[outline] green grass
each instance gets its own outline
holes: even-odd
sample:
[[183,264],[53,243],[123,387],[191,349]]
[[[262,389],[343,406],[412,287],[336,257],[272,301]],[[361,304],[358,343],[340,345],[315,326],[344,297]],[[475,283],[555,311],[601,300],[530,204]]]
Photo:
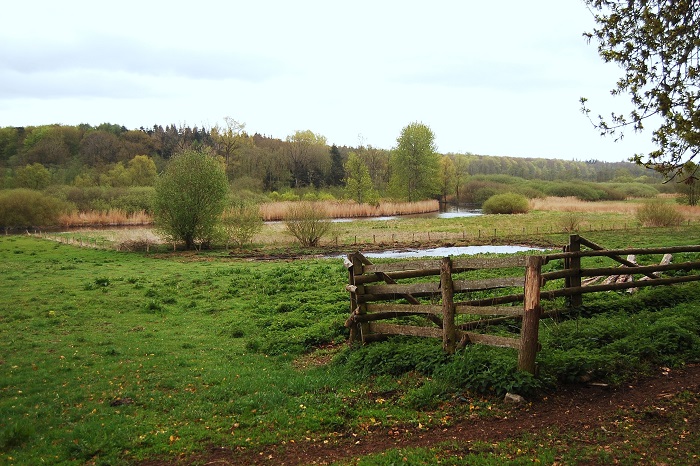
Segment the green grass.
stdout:
[[[477,411],[491,414],[499,409],[494,395],[512,387],[533,391],[591,372],[604,380],[616,375],[610,368],[624,361],[632,374],[658,362],[679,364],[696,356],[699,329],[685,325],[697,318],[697,302],[681,298],[696,292],[675,295],[645,290],[630,306],[628,296],[615,294],[590,300],[580,320],[543,323],[542,379],[515,375],[516,353],[508,349],[472,347],[450,358],[440,352],[440,341],[397,339],[352,350],[339,345],[345,341],[349,302],[344,287],[348,276],[341,260],[255,261],[232,260],[222,251],[182,255],[147,255],[81,248],[23,236],[0,237],[0,464],[116,464],[156,457],[174,458],[212,446],[240,447],[266,445],[307,438],[324,438],[366,432],[376,426],[436,425],[447,415],[457,418],[471,413],[475,406],[489,406]],[[652,230],[636,239],[636,245],[683,244],[698,234],[688,230]],[[621,343],[591,345],[588,328],[609,328]],[[597,232],[588,238],[610,247],[621,247],[628,240],[607,232]],[[652,325],[667,338],[662,343],[635,338]],[[581,343],[565,348],[559,343],[562,339]],[[453,403],[455,395],[465,396],[470,402]],[[566,371],[551,369],[561,362],[569,365]],[[334,363],[318,365],[314,361],[334,358]]]
[[[180,263],[106,251],[86,250],[19,237],[0,239],[1,289],[0,400],[4,451],[19,449],[13,456],[19,464],[40,456],[49,462],[75,460],[77,465],[95,456],[109,462],[124,456],[187,451],[201,441],[215,443],[231,442],[245,444],[246,437],[265,444],[291,434],[302,415],[327,423],[323,409],[299,410],[306,393],[329,392],[322,397],[333,405],[334,373],[309,370],[300,376],[282,347],[270,344],[275,341],[298,354],[310,346],[344,339],[342,324],[348,307],[342,284],[345,270],[339,260],[316,263],[268,264],[212,262]],[[275,340],[276,333],[288,327],[284,340]],[[305,290],[297,283],[312,283],[318,286]],[[288,313],[296,319],[292,324],[283,318]],[[114,407],[115,400],[130,400]],[[279,355],[273,358],[260,349]],[[272,432],[270,426],[285,426]]]

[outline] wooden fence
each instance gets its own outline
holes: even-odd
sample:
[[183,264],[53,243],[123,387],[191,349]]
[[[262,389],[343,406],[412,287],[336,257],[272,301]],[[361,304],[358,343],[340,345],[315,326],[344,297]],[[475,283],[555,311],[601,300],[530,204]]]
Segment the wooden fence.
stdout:
[[[542,316],[541,300],[566,297],[568,307],[581,307],[584,294],[588,293],[681,283],[700,280],[700,274],[662,278],[659,273],[666,271],[688,271],[700,269],[700,260],[670,264],[670,254],[700,252],[700,246],[608,250],[577,235],[571,235],[569,243],[561,253],[500,258],[445,258],[434,260],[409,260],[375,265],[359,252],[348,255],[345,264],[349,271],[350,315],[345,325],[350,329],[350,342],[360,341],[366,343],[382,339],[389,335],[406,335],[442,338],[444,350],[451,353],[460,347],[474,343],[518,349],[518,368],[534,374],[536,354],[539,348],[538,335],[539,321]],[[519,338],[475,332],[484,324],[500,322],[509,319],[522,320]],[[582,258],[605,256],[619,263],[621,267],[583,268]],[[635,263],[633,254],[665,254],[661,264],[642,266]],[[511,277],[501,270],[498,278],[462,278],[472,272],[482,273],[492,269],[512,269]],[[563,268],[543,273],[542,266],[560,259]],[[562,279],[563,287],[544,289],[546,283]],[[411,325],[400,321],[411,317]],[[390,319],[400,319],[392,323],[380,322]],[[619,278],[605,281],[611,276]],[[418,326],[414,316],[419,316]]]

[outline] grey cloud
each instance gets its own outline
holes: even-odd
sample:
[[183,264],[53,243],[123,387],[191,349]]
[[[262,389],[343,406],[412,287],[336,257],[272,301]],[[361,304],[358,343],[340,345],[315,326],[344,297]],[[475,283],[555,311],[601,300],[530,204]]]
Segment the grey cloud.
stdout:
[[131,76],[118,73],[88,71],[82,72],[67,71],[37,72],[29,74],[0,70],[0,99],[11,99],[28,98],[47,99],[79,97],[99,98],[97,97],[126,98],[150,97],[159,94],[159,90]]
[[6,45],[0,51],[0,70],[7,70],[25,74],[75,70],[118,71],[154,77],[171,76],[195,79],[234,79],[250,81],[262,81],[274,75],[281,65],[273,60],[236,52],[228,48],[216,50],[211,48],[206,43],[194,46],[180,46],[176,44],[165,46],[139,42],[131,38],[106,35],[79,38],[73,41],[61,39],[51,42],[13,44],[7,37],[3,41]]

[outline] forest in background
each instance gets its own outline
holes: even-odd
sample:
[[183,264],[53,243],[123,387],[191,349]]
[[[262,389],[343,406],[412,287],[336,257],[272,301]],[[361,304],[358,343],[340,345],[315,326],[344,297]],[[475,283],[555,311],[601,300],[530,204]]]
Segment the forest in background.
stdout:
[[[346,199],[358,202],[371,191],[373,203],[380,199],[407,200],[391,189],[392,172],[398,172],[394,149],[384,149],[366,145],[351,147],[329,144],[325,137],[309,130],[297,131],[283,139],[245,132],[245,125],[227,117],[224,125],[205,128],[173,125],[134,129],[107,123],[96,126],[85,124],[74,126],[58,124],[28,127],[0,127],[0,192],[31,190],[61,202],[64,209],[82,211],[103,211],[118,209],[128,213],[152,210],[152,189],[156,178],[175,154],[186,149],[206,150],[218,156],[225,168],[233,197],[254,202],[306,199]],[[447,153],[438,155],[440,168],[430,194],[423,196],[479,205],[494,194],[505,191],[518,193],[530,198],[549,196],[573,196],[587,201],[624,199],[631,197],[654,197],[660,192],[683,192],[685,185],[672,182],[663,184],[663,178],[652,170],[627,162],[606,162],[595,160],[594,154],[586,161]]]

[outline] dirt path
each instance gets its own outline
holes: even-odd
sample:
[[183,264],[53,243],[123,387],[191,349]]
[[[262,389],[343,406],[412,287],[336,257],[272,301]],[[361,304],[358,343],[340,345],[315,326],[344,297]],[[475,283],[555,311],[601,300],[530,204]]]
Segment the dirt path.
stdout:
[[609,424],[621,410],[642,410],[685,390],[700,394],[700,365],[696,364],[677,371],[663,371],[657,376],[615,389],[596,386],[578,386],[563,390],[527,405],[514,407],[496,419],[461,420],[447,428],[401,431],[381,429],[359,437],[350,436],[325,442],[301,442],[270,446],[259,449],[236,449],[216,448],[191,458],[143,462],[142,466],[188,465],[194,463],[212,465],[322,465],[343,459],[348,459],[400,447],[429,447],[446,441],[455,440],[460,442],[481,441],[495,442],[554,426],[563,431],[572,431],[599,428]]

